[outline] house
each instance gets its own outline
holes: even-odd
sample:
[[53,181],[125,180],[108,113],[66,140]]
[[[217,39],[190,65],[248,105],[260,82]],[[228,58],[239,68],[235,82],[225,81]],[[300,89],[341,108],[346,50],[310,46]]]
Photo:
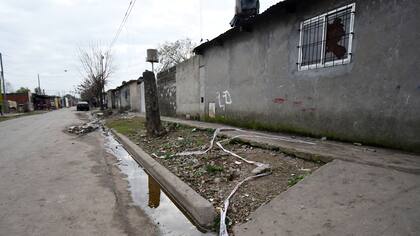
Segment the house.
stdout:
[[284,131],[319,137],[325,137],[347,141],[420,151],[420,83],[418,78],[420,59],[420,23],[417,16],[420,11],[420,2],[416,0],[392,1],[332,0],[305,1],[301,0],[284,0],[260,14],[243,21],[242,24],[195,48],[196,56],[176,66],[176,115],[181,116],[199,115],[203,120],[214,120],[236,125],[275,131]]
[[113,89],[109,89],[106,93],[105,100],[106,100],[107,108],[112,109],[116,109],[116,105],[115,92],[117,90]]
[[31,92],[27,91],[29,92],[19,93],[9,93],[6,95],[8,100],[16,102],[17,110],[19,112],[26,112],[33,111],[34,109],[33,103],[32,100],[32,96]]
[[32,98],[35,110],[50,110],[54,104],[54,100],[51,96],[38,94],[32,94]]
[[107,103],[111,102],[111,107],[109,103],[108,106],[109,108],[116,109],[123,111],[145,112],[144,89],[142,78],[136,80],[131,80],[127,82],[124,81],[121,86],[120,86],[115,89],[108,90],[106,94]]

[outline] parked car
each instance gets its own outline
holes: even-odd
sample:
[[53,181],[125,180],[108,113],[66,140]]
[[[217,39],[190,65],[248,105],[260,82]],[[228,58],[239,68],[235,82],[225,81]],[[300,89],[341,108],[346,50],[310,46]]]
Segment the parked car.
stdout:
[[78,102],[77,105],[77,111],[89,111],[90,109],[88,102],[82,101],[80,102]]

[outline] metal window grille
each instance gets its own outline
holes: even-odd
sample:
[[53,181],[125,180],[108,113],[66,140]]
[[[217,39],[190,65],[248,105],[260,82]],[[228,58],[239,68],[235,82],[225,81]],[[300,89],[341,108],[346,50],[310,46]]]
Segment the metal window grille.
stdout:
[[353,35],[354,16],[355,4],[351,4],[346,6],[307,20],[301,23],[300,31],[299,54],[298,65],[300,70],[303,70],[338,65],[349,63],[351,59],[351,55]]

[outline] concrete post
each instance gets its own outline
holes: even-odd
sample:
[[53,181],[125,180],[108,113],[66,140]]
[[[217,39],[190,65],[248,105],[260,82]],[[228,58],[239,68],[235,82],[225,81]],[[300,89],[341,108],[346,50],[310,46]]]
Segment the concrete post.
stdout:
[[145,91],[146,118],[146,124],[147,134],[153,136],[158,136],[162,134],[162,129],[160,117],[158,98],[157,91],[156,81],[154,73],[146,70],[143,74]]

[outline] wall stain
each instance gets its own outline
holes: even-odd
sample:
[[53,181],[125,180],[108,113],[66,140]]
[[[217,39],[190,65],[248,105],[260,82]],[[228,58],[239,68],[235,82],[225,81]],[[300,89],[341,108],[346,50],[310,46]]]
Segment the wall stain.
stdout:
[[273,99],[273,102],[277,104],[282,104],[287,101],[286,99],[281,97],[276,97],[278,98]]

